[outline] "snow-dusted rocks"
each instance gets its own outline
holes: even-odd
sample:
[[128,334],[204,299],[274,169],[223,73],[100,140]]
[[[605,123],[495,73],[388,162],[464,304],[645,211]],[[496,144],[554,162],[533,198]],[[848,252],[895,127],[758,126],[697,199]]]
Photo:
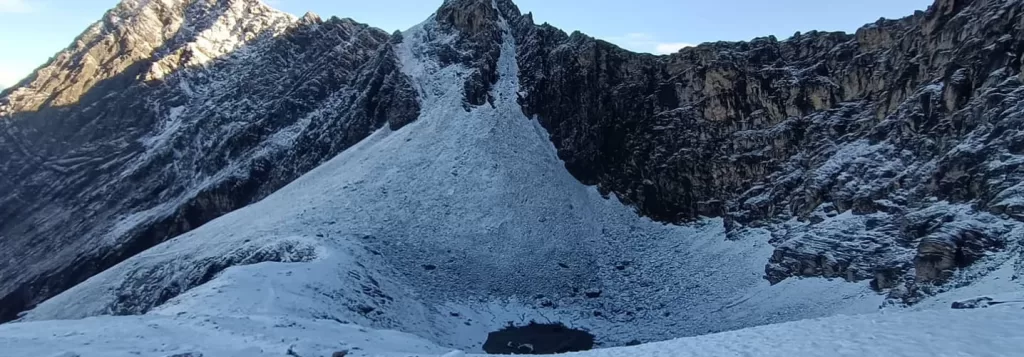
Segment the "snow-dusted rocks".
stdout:
[[[189,352],[320,355],[366,346],[322,339],[320,333],[350,334],[353,326],[401,331],[397,346],[379,353],[444,353],[456,348],[478,352],[488,333],[512,324],[558,322],[593,333],[602,348],[837,314],[874,312],[885,300],[949,309],[927,296],[957,295],[976,285],[1020,290],[1022,163],[1021,5],[1018,1],[942,1],[906,19],[870,24],[853,35],[817,32],[738,43],[709,43],[665,57],[631,53],[584,35],[535,24],[508,0],[448,0],[423,24],[393,35],[348,19],[285,16],[254,1],[126,1],[81,37],[86,45],[76,44],[0,101],[0,247],[0,318],[24,321],[0,329],[25,336],[59,327],[44,320],[85,318],[100,323],[165,327],[197,343],[151,353]],[[771,327],[663,346],[690,348],[733,346],[737,336],[755,338],[743,347],[752,352]],[[913,328],[954,319],[939,312],[889,319],[900,338],[915,338]],[[862,343],[874,336],[854,334],[873,319],[857,317],[837,332]],[[213,335],[259,345],[246,346],[195,337],[222,324],[235,326]],[[124,26],[144,35],[123,46],[105,40]],[[851,347],[848,354],[879,352],[893,344]],[[624,353],[664,353],[653,344]],[[93,65],[94,48],[112,59]],[[794,331],[823,328],[820,323],[805,322]],[[143,353],[130,342],[111,349]],[[949,352],[968,346],[944,340]],[[105,80],[90,85],[80,73]],[[307,336],[287,328],[321,331]]]

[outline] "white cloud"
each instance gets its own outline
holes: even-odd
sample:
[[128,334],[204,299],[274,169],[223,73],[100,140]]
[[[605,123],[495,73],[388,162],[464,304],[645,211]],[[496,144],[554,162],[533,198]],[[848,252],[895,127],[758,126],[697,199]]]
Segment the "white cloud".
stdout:
[[629,50],[659,54],[667,54],[676,52],[681,48],[694,46],[693,44],[682,42],[675,42],[661,41],[656,37],[650,34],[644,33],[630,33],[620,36],[615,36],[604,38],[609,41]]
[[27,13],[32,11],[34,9],[28,4],[27,0],[0,0],[0,13]]
[[675,42],[673,43],[661,43],[657,44],[655,49],[657,53],[662,54],[669,54],[677,52],[683,48],[696,46],[693,44],[681,42]]
[[25,73],[17,72],[9,70],[5,68],[0,68],[0,87],[6,88],[14,86],[15,84],[26,76]]
[[653,36],[649,34],[643,33],[629,33],[622,36],[618,36],[610,37],[609,40],[619,41],[623,41],[636,43],[643,42],[653,42]]
[[644,33],[629,33],[621,36],[614,36],[605,38],[605,40],[616,44],[625,48],[631,49],[649,47],[657,43],[652,35]]

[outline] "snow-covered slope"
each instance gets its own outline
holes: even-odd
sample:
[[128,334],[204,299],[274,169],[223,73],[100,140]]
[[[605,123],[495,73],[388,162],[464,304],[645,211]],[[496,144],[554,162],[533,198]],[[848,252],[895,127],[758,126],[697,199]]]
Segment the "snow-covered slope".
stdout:
[[843,312],[858,313],[875,311],[883,299],[863,284],[821,280],[794,280],[772,286],[762,279],[762,262],[772,253],[767,234],[753,233],[728,241],[721,220],[710,219],[687,226],[664,225],[639,216],[613,198],[605,198],[568,174],[538,122],[524,117],[515,100],[519,88],[514,38],[504,33],[498,64],[499,78],[492,90],[493,104],[464,110],[462,85],[467,71],[459,65],[441,66],[434,54],[455,39],[432,19],[406,33],[396,47],[403,69],[421,95],[423,111],[417,121],[396,132],[385,128],[258,203],[232,213],[138,255],[44,303],[26,315],[23,320],[72,319],[109,313],[206,314],[225,316],[267,315],[333,319],[412,333],[446,346],[478,351],[487,334],[512,322],[555,321],[590,330],[606,346],[692,335]]
[[[0,326],[0,357],[40,356],[87,357],[246,356],[331,356],[334,352],[348,351],[348,356],[424,357],[429,356],[460,357],[467,354],[439,346],[411,335],[392,331],[373,330],[334,321],[258,316],[235,318],[200,316],[151,316],[102,317],[71,321],[45,321]],[[937,310],[834,317],[772,325],[635,346],[596,350],[566,355],[582,357],[723,356],[787,357],[797,355],[823,356],[980,357],[1001,357],[1017,355],[1024,344],[1024,311],[1019,303],[976,310]]]

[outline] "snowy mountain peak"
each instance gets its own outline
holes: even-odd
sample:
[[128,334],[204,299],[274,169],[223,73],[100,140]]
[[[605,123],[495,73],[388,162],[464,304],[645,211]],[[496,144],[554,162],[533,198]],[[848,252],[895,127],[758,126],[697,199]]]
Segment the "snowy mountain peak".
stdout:
[[491,31],[501,18],[510,23],[516,22],[521,15],[517,6],[510,0],[446,0],[435,13],[435,18],[439,23],[450,26],[470,36],[475,36],[479,33]]
[[291,15],[275,10],[256,0],[192,0],[180,15],[183,20],[177,28],[177,33],[155,53],[159,59],[146,75],[145,80],[157,80],[181,68],[196,67],[237,50],[246,44],[260,37],[272,37],[281,33],[294,19]]
[[315,24],[322,23],[323,21],[319,15],[315,13],[311,12],[307,12],[299,19],[300,23],[309,24]]
[[238,49],[257,38],[277,35],[294,20],[292,16],[273,9],[256,0],[125,0],[106,13],[102,19],[91,26],[70,45],[16,87],[10,95],[0,100],[0,117],[24,111],[34,111],[46,106],[67,106],[93,98],[83,97],[97,85],[113,92],[142,81],[160,80],[179,69],[201,66]]
[[448,0],[436,12],[436,20],[440,23],[452,26],[457,29],[464,32],[470,36],[474,36],[481,32],[490,30],[497,24],[500,15],[492,0]]

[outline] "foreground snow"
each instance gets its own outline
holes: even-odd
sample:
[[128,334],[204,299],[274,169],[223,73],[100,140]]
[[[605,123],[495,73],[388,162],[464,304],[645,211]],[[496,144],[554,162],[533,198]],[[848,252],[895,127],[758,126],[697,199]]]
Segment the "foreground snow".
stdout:
[[[163,357],[192,352],[196,356],[296,356],[309,357],[329,356],[336,351],[349,350],[351,356],[387,356],[396,357],[461,355],[412,335],[391,331],[369,329],[333,321],[256,316],[235,318],[195,316],[151,316],[99,317],[81,320],[32,322],[0,325],[0,357],[54,356],[107,357],[130,356]],[[925,356],[1015,356],[1024,345],[1024,309],[1016,305],[973,310],[935,310],[832,317],[779,324],[629,347],[594,350],[570,355],[583,357],[720,356]]]

